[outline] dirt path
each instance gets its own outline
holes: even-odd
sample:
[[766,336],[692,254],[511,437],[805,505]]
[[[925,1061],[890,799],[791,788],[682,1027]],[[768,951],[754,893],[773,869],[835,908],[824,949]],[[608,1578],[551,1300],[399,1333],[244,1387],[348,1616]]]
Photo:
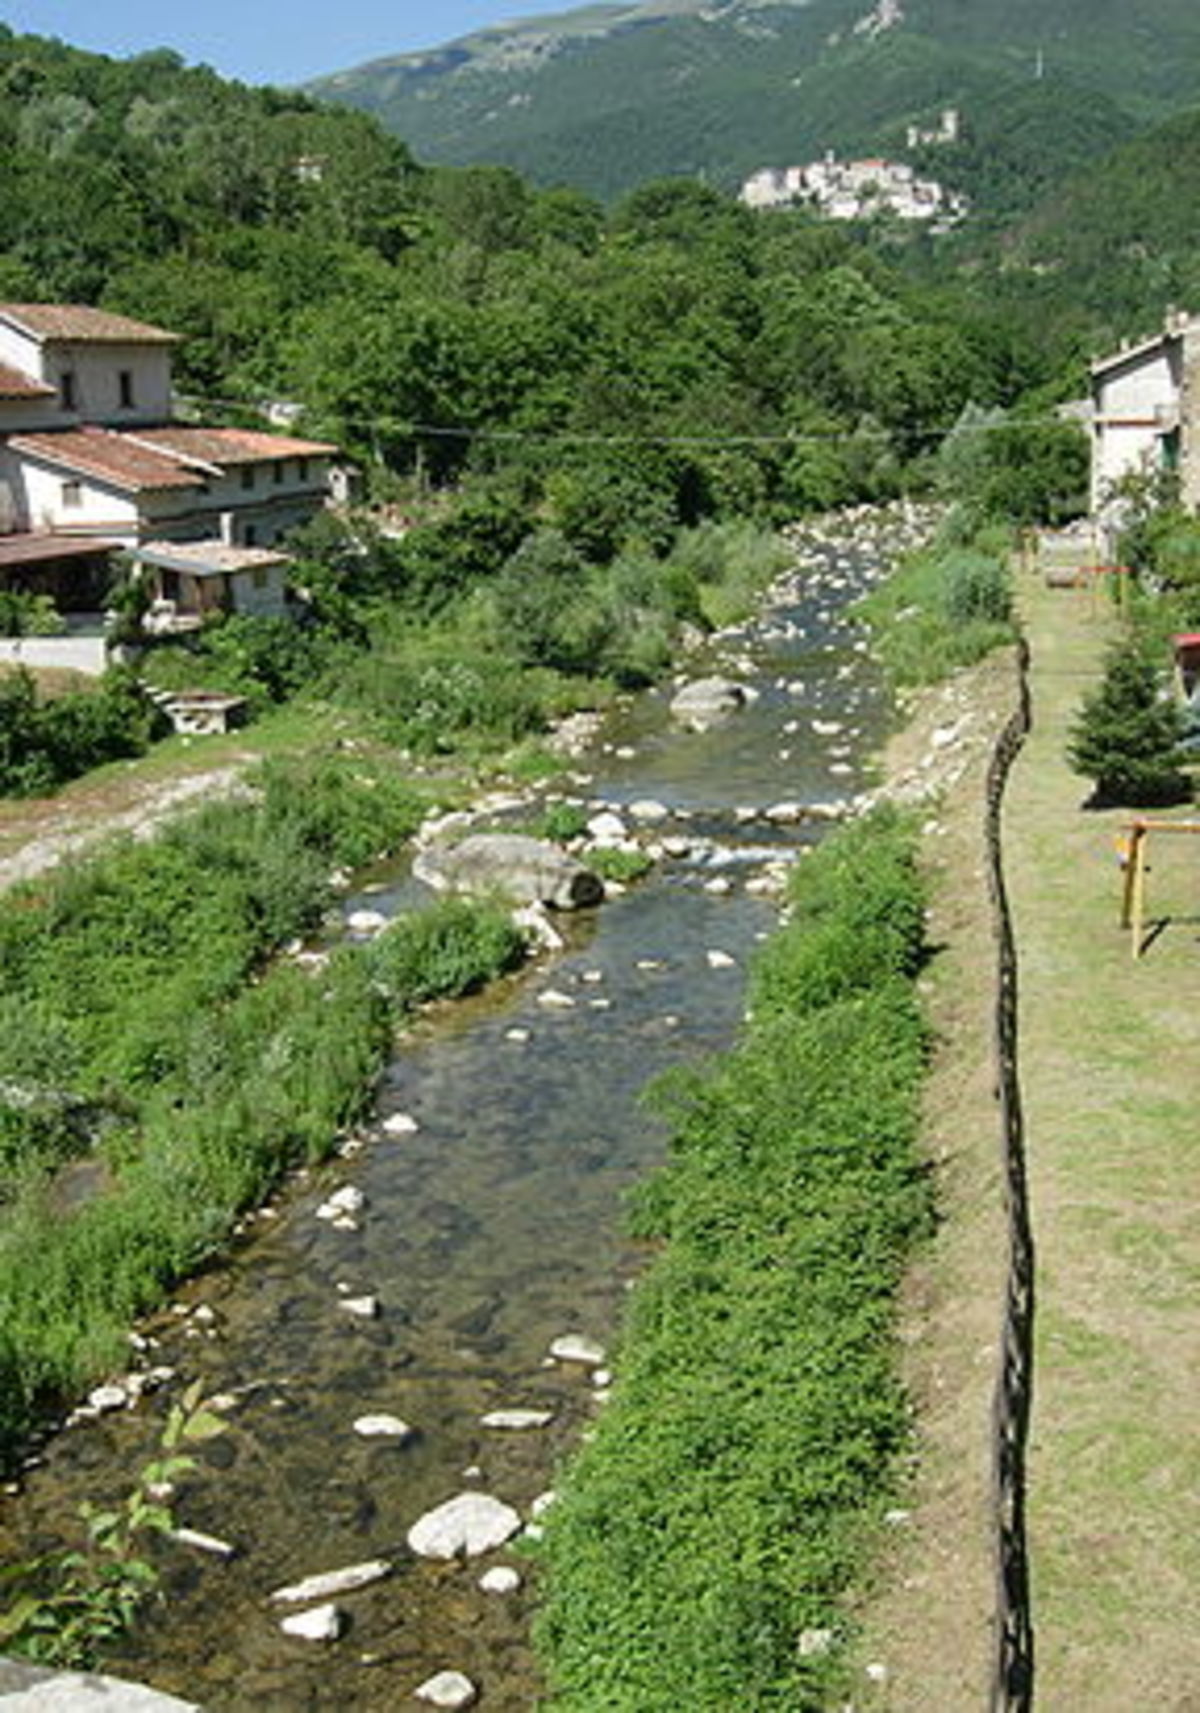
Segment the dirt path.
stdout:
[[[1063,760],[1067,729],[1087,685],[1098,678],[1113,616],[1088,591],[1047,589],[1031,575],[1020,592],[1033,660],[1034,731],[1012,777],[1005,808],[1005,859],[1021,962],[1021,1057],[1038,1270],[1035,1400],[1029,1455],[1029,1521],[1036,1645],[1036,1705],[1050,1713],[1200,1712],[1200,1629],[1193,1616],[1200,1577],[1200,1315],[1196,1312],[1200,1262],[1197,1028],[1200,841],[1182,838],[1153,848],[1149,910],[1177,912],[1136,965],[1119,925],[1120,877],[1114,841],[1129,813],[1084,810],[1085,787]],[[989,1420],[1000,1306],[1000,1185],[990,1037],[994,963],[981,870],[982,788],[971,768],[934,815],[942,830],[925,841],[935,879],[929,1001],[940,1044],[927,1096],[926,1135],[937,1173],[942,1227],[910,1290],[906,1334],[908,1378],[917,1408],[918,1459],[907,1509],[880,1567],[880,1589],[865,1606],[862,1666],[875,1668],[854,1705],[896,1713],[952,1713],[985,1705],[993,1650]],[[998,707],[1006,698],[977,673],[962,681],[971,698]]]
[[1029,1508],[1039,1707],[1092,1713],[1200,1709],[1200,1626],[1195,1619],[1200,1572],[1200,1166],[1198,1038],[1200,841],[1182,838],[1153,847],[1149,907],[1180,912],[1136,965],[1118,925],[1120,878],[1113,841],[1129,814],[1083,811],[1084,786],[1062,759],[1067,728],[1088,682],[1098,676],[1111,618],[1085,591],[1047,589],[1031,578],[1022,595],[1033,658],[1034,732],[1012,778],[1005,823],[1006,859],[1022,966],[1021,1050],[1038,1273],[1037,1340]]
[[9,854],[0,855],[0,891],[38,874],[105,838],[123,832],[146,838],[169,817],[202,801],[231,794],[236,789],[244,764],[236,764],[197,772],[176,780],[154,783],[144,782],[116,796],[126,806],[116,807],[110,790],[102,801],[82,794],[68,804],[59,799],[40,799],[24,806],[25,815],[11,818],[3,828],[4,845],[11,846]]
[[904,1311],[905,1377],[916,1407],[918,1459],[880,1567],[879,1587],[865,1605],[860,1663],[876,1676],[863,1679],[854,1706],[898,1713],[956,1713],[983,1705],[992,1648],[989,1618],[994,1605],[989,1512],[990,1452],[988,1435],[1002,1292],[1004,1243],[992,1042],[995,958],[983,862],[984,782],[994,740],[1017,702],[1017,668],[1007,651],[923,698],[915,719],[889,748],[888,773],[903,783],[916,758],[933,756],[934,734],[971,712],[962,747],[940,751],[955,757],[936,808],[930,810],[923,850],[933,886],[929,931],[934,954],[923,986],[937,1046],[925,1101],[925,1145],[936,1176],[939,1232],[911,1278]]

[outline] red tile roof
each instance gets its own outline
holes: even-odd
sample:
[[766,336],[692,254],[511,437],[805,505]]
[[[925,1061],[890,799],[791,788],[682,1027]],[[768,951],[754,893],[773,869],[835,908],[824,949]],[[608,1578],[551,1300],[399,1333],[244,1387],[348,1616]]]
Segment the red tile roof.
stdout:
[[312,457],[335,454],[339,449],[335,445],[250,430],[171,425],[164,427],[136,430],[129,433],[146,444],[185,461],[222,467],[295,457]]
[[10,399],[55,396],[55,389],[47,385],[35,377],[0,362],[0,399]]
[[161,328],[120,315],[83,305],[0,303],[0,320],[41,341],[76,341],[131,344],[174,344],[179,336]]
[[177,458],[138,442],[140,438],[94,427],[84,427],[77,430],[11,436],[8,443],[14,451],[131,492],[173,488],[200,488],[204,477],[185,468]]
[[84,538],[52,533],[23,533],[0,537],[0,571],[13,566],[54,561],[69,558],[98,556],[114,551],[120,546],[119,542],[98,538]]

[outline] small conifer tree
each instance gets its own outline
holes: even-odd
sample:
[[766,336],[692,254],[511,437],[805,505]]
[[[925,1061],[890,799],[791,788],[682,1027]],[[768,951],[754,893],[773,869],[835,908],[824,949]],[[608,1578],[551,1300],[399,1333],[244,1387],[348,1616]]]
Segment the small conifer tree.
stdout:
[[1071,768],[1094,782],[1093,802],[1098,806],[1113,805],[1147,806],[1177,801],[1189,795],[1189,781],[1181,770],[1185,757],[1179,746],[1184,726],[1180,709],[1162,697],[1155,666],[1135,644],[1122,641],[1109,652],[1103,682],[1085,698],[1070,733],[1067,753]]

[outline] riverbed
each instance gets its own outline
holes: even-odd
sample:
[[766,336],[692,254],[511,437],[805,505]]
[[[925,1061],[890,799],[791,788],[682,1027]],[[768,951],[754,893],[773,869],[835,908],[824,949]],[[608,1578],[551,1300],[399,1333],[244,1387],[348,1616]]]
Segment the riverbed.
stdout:
[[[494,1494],[528,1518],[603,1401],[607,1377],[592,1365],[551,1359],[551,1342],[573,1332],[609,1348],[618,1374],[621,1304],[642,1258],[622,1232],[622,1196],[664,1155],[665,1129],[641,1096],[654,1076],[727,1046],[743,1015],[745,965],[776,916],[761,876],[801,855],[870,786],[869,761],[889,726],[889,699],[850,607],[907,537],[906,525],[860,519],[855,531],[797,544],[800,561],[754,623],[722,635],[688,675],[721,669],[753,690],[749,705],[705,732],[684,731],[669,715],[670,688],[638,697],[609,723],[564,790],[623,815],[656,803],[668,813],[652,834],[670,849],[645,881],[569,925],[566,948],[477,998],[430,1012],[400,1044],[384,1078],[376,1120],[331,1165],[292,1181],[228,1256],[143,1329],[145,1362],[174,1371],[142,1404],[57,1435],[9,1508],[13,1536],[28,1545],[57,1539],[82,1498],[119,1498],[153,1454],[167,1403],[197,1377],[228,1420],[227,1432],[201,1446],[173,1501],[178,1522],[234,1548],[228,1561],[187,1545],[157,1549],[167,1596],[111,1661],[113,1668],[212,1709],[399,1708],[436,1671],[465,1672],[489,1709],[530,1709],[540,1696],[528,1631],[536,1596],[536,1541],[519,1539],[474,1561],[436,1564],[413,1557],[405,1536],[423,1512],[462,1491]],[[338,1642],[321,1645],[284,1636],[270,1592],[307,1575],[376,1559],[391,1565],[389,1576],[339,1600],[348,1625]],[[345,905],[390,910],[411,900],[411,884],[399,869]],[[515,1408],[549,1415],[548,1425],[517,1430],[483,1426],[485,1414]],[[338,1223],[316,1215],[332,1191],[360,1190],[362,1209]],[[481,1572],[501,1564],[517,1568],[522,1587],[502,1596],[478,1588]],[[380,1413],[402,1418],[410,1435],[363,1437],[354,1422]]]

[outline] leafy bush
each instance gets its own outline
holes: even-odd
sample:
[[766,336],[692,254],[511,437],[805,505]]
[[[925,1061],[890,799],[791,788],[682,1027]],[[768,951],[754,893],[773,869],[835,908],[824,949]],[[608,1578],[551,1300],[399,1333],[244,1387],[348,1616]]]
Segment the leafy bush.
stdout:
[[586,830],[589,817],[587,809],[583,805],[559,802],[546,806],[533,828],[534,836],[565,844],[582,835]]
[[961,513],[950,518],[950,524],[934,547],[910,556],[859,604],[859,610],[874,629],[876,650],[896,684],[936,683],[958,668],[969,665],[1014,639],[1006,531],[965,524]]
[[[752,1024],[735,1050],[705,1071],[679,1073],[659,1090],[675,1127],[669,1163],[639,1191],[635,1229],[663,1246],[632,1298],[614,1398],[562,1485],[546,1534],[549,1586],[538,1631],[558,1708],[635,1707],[642,1713],[783,1707],[816,1713],[846,1691],[836,1648],[827,1658],[800,1658],[796,1643],[803,1628],[848,1629],[842,1599],[861,1565],[908,1429],[893,1356],[893,1304],[910,1249],[929,1225],[929,1194],[914,1150],[927,1039],[909,977],[922,957],[922,904],[909,827],[889,815],[838,833],[795,873],[793,919],[755,968]],[[873,971],[860,960],[855,940],[865,931],[886,954]],[[829,971],[818,981],[809,947],[819,942]]]
[[626,884],[641,878],[653,867],[652,859],[641,849],[626,849],[600,846],[588,851],[583,859],[586,867],[606,881]]
[[1074,771],[1094,781],[1094,803],[1098,806],[1121,804],[1145,806],[1175,802],[1189,795],[1189,780],[1181,770],[1185,757],[1179,746],[1185,725],[1180,709],[1164,697],[1155,667],[1136,643],[1120,642],[1109,653],[1102,683],[1085,697],[1070,734],[1067,756]]
[[0,637],[52,636],[61,634],[66,625],[49,596],[31,594],[20,590],[0,589]]
[[975,621],[1003,625],[1010,621],[1012,609],[1011,581],[1007,567],[1001,559],[980,553],[965,553],[947,558],[944,573],[943,604],[946,616],[952,625],[961,626]]
[[161,727],[162,717],[142,695],[131,675],[119,670],[109,671],[96,689],[72,693],[48,701],[40,701],[33,677],[23,669],[0,680],[0,795],[29,796],[48,792],[102,762],[144,754],[155,731]]
[[378,980],[382,982],[397,1006],[404,1008],[435,998],[456,997],[475,989],[518,965],[523,955],[523,939],[505,909],[452,898],[440,901],[429,910],[399,918],[374,944],[372,962]]

